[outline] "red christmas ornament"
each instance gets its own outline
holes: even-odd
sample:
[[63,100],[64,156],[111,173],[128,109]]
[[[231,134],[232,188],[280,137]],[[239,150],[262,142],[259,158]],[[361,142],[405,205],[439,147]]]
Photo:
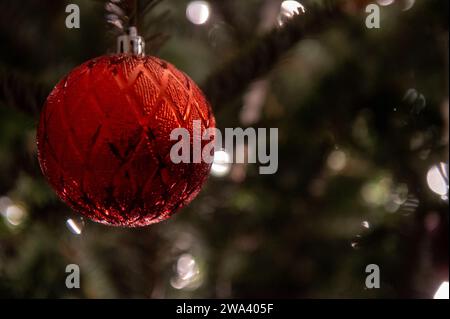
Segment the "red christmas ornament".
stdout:
[[209,173],[210,165],[204,162],[174,164],[170,158],[170,150],[175,141],[170,141],[170,133],[175,128],[186,128],[190,133],[192,141],[200,136],[193,136],[193,120],[199,120],[203,129],[215,127],[215,120],[208,103],[195,83],[187,76],[170,64],[155,57],[124,54],[103,56],[84,63],[59,82],[49,96],[42,112],[37,135],[38,152],[41,169],[60,198],[77,211],[93,220],[107,225],[137,227],[159,222],[170,217],[176,211],[190,202],[199,192]]

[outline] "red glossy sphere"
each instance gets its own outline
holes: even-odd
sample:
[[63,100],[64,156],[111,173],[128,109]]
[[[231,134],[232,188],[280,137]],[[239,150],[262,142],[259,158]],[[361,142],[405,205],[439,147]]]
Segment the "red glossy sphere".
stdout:
[[47,100],[41,115],[37,135],[39,163],[44,174],[61,199],[78,212],[97,222],[110,225],[134,227],[147,225],[167,219],[177,210],[190,202],[199,192],[209,173],[210,165],[204,162],[174,164],[169,157],[171,147],[176,141],[170,141],[170,132],[175,128],[184,127],[190,132],[192,144],[194,138],[201,138],[192,134],[194,120],[201,120],[202,130],[215,126],[215,120],[210,107],[197,85],[187,76],[165,61],[149,56],[115,55],[95,58],[76,68],[56,85]]

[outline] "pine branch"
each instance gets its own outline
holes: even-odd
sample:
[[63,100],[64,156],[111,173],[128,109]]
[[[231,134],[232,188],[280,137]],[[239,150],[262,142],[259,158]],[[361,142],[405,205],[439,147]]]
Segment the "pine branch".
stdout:
[[25,75],[13,70],[10,70],[4,67],[0,67],[0,103],[10,107],[15,108],[31,115],[37,118],[41,108],[45,101],[50,89],[44,85],[33,81]]
[[107,23],[111,26],[110,32],[113,38],[128,32],[129,27],[133,26],[137,27],[139,34],[143,36],[147,43],[147,48],[149,48],[151,52],[156,52],[168,40],[169,36],[160,32],[152,32],[152,26],[157,25],[159,26],[166,22],[170,13],[168,9],[155,16],[152,16],[152,12],[163,0],[108,0],[105,5]]
[[337,4],[337,2],[327,2],[326,5],[316,5],[309,9],[305,15],[299,15],[284,24],[282,28],[278,28],[262,36],[250,44],[221,66],[208,77],[203,86],[203,90],[216,110],[220,109],[223,105],[230,101],[235,97],[241,95],[250,83],[254,80],[268,73],[284,54],[306,36],[310,36],[324,30],[342,21],[344,14]]

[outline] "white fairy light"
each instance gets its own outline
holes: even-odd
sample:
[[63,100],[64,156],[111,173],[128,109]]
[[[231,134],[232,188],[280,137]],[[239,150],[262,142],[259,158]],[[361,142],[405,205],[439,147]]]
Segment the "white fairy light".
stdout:
[[13,204],[7,207],[5,212],[5,216],[8,223],[13,226],[17,226],[21,224],[23,221],[26,215],[24,208],[18,205]]
[[188,289],[193,290],[197,288],[201,283],[201,279],[199,266],[194,258],[191,254],[182,254],[178,259],[176,263],[176,276],[171,279],[170,282],[171,286],[176,289]]
[[288,15],[292,16],[296,14],[304,13],[305,11],[305,9],[303,5],[297,1],[289,0],[282,2],[281,7],[282,12]]
[[361,224],[364,228],[369,229],[370,227],[370,223],[367,221],[363,221]]
[[281,2],[280,13],[278,17],[278,25],[281,26],[288,20],[295,16],[305,12],[305,9],[303,5],[297,1],[289,0],[288,0]]
[[82,225],[80,225],[72,219],[70,217],[68,220],[67,218],[66,224],[68,228],[73,234],[80,235],[82,232]]
[[444,280],[436,292],[434,296],[434,299],[449,299],[449,282]]
[[394,0],[377,0],[377,3],[382,6],[387,6],[391,5],[396,1]]
[[449,189],[448,178],[448,165],[444,163],[440,163],[439,165],[435,165],[430,168],[427,173],[426,180],[427,178],[427,183],[430,189],[435,193],[439,195],[444,199],[447,199]]
[[228,174],[231,168],[231,162],[230,155],[224,150],[219,150],[221,151],[216,151],[214,154],[214,158],[213,163],[211,167],[211,174],[217,177],[222,177]]
[[186,16],[188,20],[194,24],[199,25],[205,24],[208,20],[210,15],[210,6],[208,2],[206,1],[192,1],[187,5],[186,12]]

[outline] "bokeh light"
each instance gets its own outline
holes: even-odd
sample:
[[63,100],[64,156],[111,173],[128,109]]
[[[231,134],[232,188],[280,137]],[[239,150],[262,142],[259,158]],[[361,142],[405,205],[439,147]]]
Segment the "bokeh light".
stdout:
[[390,178],[384,177],[377,181],[373,181],[366,184],[362,187],[361,191],[361,195],[364,201],[368,204],[372,206],[380,206],[384,205],[389,201],[391,186],[392,182]]
[[293,17],[302,13],[305,13],[305,9],[303,5],[300,2],[291,0],[286,0],[288,1],[282,1],[280,9],[280,13],[277,20],[278,20],[278,24],[279,26],[283,26],[287,21]]
[[26,218],[27,214],[25,207],[20,204],[15,203],[8,197],[4,196],[0,198],[0,214],[4,217],[6,224],[10,227],[14,228],[22,224]]
[[229,154],[224,150],[219,150],[214,153],[214,158],[213,163],[211,167],[211,174],[214,176],[218,177],[222,177],[228,174],[231,168],[231,159]]
[[345,167],[347,162],[347,158],[346,153],[340,150],[334,150],[329,156],[327,160],[327,164],[330,169],[336,172],[343,170]]
[[391,5],[396,1],[394,0],[377,0],[377,3],[382,6],[387,6]]
[[7,196],[4,196],[0,197],[0,212],[3,216],[5,214],[7,207],[13,204],[12,200],[8,197]]
[[367,229],[371,228],[370,227],[370,223],[368,221],[364,221],[361,223],[362,227],[363,227]]
[[199,25],[205,24],[208,20],[210,16],[210,6],[208,2],[206,1],[192,1],[187,5],[186,12],[186,16],[188,20],[194,24]]
[[200,286],[202,282],[200,274],[200,270],[196,261],[192,255],[187,253],[180,255],[176,263],[176,275],[171,279],[170,283],[173,288],[178,289],[185,289],[194,290]]
[[429,188],[435,193],[441,196],[442,199],[447,199],[449,189],[448,178],[448,165],[445,163],[440,163],[439,165],[435,165],[430,168],[427,173],[426,177]]
[[23,221],[26,215],[24,208],[18,205],[12,205],[8,207],[7,207],[5,215],[7,220],[11,226],[16,226],[20,225]]
[[446,281],[442,283],[436,292],[434,296],[434,299],[449,299],[449,282]]
[[414,6],[415,2],[415,0],[404,0],[403,3],[403,9],[401,10],[405,11],[409,10]]
[[67,218],[66,225],[67,227],[73,234],[77,235],[81,235],[84,225],[83,221],[81,219],[80,222],[78,222],[73,219],[69,218],[68,220]]

